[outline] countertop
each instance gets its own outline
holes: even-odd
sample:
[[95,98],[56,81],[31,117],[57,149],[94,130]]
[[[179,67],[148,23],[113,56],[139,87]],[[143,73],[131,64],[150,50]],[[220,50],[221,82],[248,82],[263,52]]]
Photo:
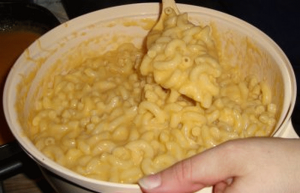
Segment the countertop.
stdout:
[[8,179],[3,182],[3,188],[5,193],[55,193],[55,192],[52,188],[42,176],[36,177],[38,178],[33,179],[27,176],[23,173],[22,173]]

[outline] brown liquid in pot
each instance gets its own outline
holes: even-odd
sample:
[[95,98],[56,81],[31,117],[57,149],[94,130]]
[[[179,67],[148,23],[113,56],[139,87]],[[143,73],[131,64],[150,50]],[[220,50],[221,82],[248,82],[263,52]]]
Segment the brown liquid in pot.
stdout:
[[9,71],[11,67],[24,50],[41,35],[39,34],[28,31],[11,31],[9,32],[4,32],[0,33],[0,92],[1,90],[0,97],[1,106],[0,113],[0,145],[10,142],[14,140],[14,138],[8,127],[4,114],[2,102],[3,96],[3,90],[6,78]]

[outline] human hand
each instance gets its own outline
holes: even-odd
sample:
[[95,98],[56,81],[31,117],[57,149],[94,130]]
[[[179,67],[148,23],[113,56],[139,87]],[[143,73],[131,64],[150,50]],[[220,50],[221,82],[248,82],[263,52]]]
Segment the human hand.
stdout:
[[293,193],[300,192],[300,184],[298,180],[300,179],[300,140],[296,139],[264,138],[249,138],[247,139],[240,139],[227,142],[182,161],[167,169],[159,173],[140,179],[139,184],[143,192],[148,193],[191,193],[208,186],[214,186],[213,193]]

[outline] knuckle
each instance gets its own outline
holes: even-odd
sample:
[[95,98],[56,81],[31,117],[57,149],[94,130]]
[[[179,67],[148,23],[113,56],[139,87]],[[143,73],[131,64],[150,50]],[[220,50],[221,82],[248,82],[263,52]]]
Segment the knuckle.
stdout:
[[176,179],[178,182],[182,182],[186,183],[187,182],[191,182],[193,181],[192,176],[193,176],[192,173],[193,173],[192,164],[190,159],[186,159],[186,160],[180,162],[176,164],[174,170],[175,168],[175,175]]

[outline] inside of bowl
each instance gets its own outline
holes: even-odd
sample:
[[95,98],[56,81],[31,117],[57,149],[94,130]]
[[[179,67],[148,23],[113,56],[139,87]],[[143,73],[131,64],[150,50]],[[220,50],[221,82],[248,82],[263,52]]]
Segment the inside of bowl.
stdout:
[[[142,49],[146,35],[154,23],[156,19],[145,20],[143,16],[139,16],[139,17],[116,19],[112,21],[110,20],[104,22],[96,23],[87,27],[79,29],[77,27],[71,30],[72,32],[60,37],[57,41],[53,41],[52,37],[49,36],[38,40],[38,43],[30,46],[20,59],[27,61],[18,69],[22,72],[22,76],[18,84],[17,107],[17,112],[19,112],[19,118],[25,132],[28,128],[27,122],[29,114],[29,110],[34,102],[42,93],[43,88],[46,87],[49,80],[57,73],[66,72],[79,65],[88,58],[98,56],[110,50],[116,49],[119,45],[130,42]],[[61,30],[67,30],[71,26],[66,25],[60,26]]]
[[265,81],[271,89],[272,95],[272,102],[276,104],[277,110],[276,115],[277,123],[272,134],[273,135],[277,132],[286,117],[291,104],[291,96],[293,92],[291,89],[291,74],[287,70],[289,62],[288,60],[279,47],[269,37],[259,30],[243,21],[226,15],[216,17],[210,13],[193,13],[189,13],[192,21],[201,25],[210,25],[212,29],[212,33],[219,52],[220,62],[229,64],[233,66],[240,66],[242,77],[255,76],[261,81]]
[[[19,96],[22,102],[19,106],[19,112],[25,112],[23,118],[25,123],[29,115],[27,111],[34,102],[35,98],[39,96],[43,87],[47,86],[48,79],[53,77],[53,73],[59,73],[68,70],[77,65],[79,65],[87,58],[102,54],[109,50],[115,49],[122,43],[132,42],[138,47],[142,48],[144,45],[145,38],[155,21],[156,15],[148,15],[149,20],[145,20],[145,15],[141,16],[131,16],[124,18],[119,18],[112,20],[103,21],[80,29],[76,28],[70,33],[58,40],[54,41],[60,43],[48,44],[53,41],[48,38],[40,40],[39,44],[34,45],[28,50],[26,58],[28,63],[35,63],[28,66],[32,69],[27,71],[30,75],[24,83],[32,82],[30,88],[22,83],[19,87],[25,95]],[[278,123],[275,127],[278,129],[284,118],[289,107],[288,84],[289,75],[284,70],[285,64],[278,52],[276,45],[263,34],[259,31],[243,23],[236,23],[230,18],[217,18],[212,19],[211,15],[195,13],[189,13],[190,19],[193,23],[201,25],[210,25],[212,29],[212,34],[219,49],[220,62],[229,63],[234,66],[240,66],[242,70],[241,72],[243,76],[253,75],[257,76],[260,81],[265,80],[272,90],[273,101],[277,106],[277,115]],[[67,24],[60,28],[70,28]],[[42,51],[42,54],[34,55],[38,51]],[[50,44],[49,48],[43,45]],[[37,87],[41,88],[37,91]]]
[[[290,81],[289,83],[290,76],[286,71],[286,65],[288,61],[282,58],[281,52],[273,41],[259,31],[248,29],[243,31],[243,26],[234,30],[229,30],[223,27],[231,24],[222,23],[223,25],[211,23],[214,33],[215,42],[219,50],[220,61],[226,63],[230,64],[233,66],[238,66],[241,70],[241,77],[254,76],[261,82],[264,81],[271,90],[272,96],[272,103],[276,104],[277,111],[276,116],[277,123],[272,134],[276,132],[285,118],[287,112],[290,105],[290,98],[289,93],[293,91],[290,90]],[[230,28],[234,29],[234,27]]]

